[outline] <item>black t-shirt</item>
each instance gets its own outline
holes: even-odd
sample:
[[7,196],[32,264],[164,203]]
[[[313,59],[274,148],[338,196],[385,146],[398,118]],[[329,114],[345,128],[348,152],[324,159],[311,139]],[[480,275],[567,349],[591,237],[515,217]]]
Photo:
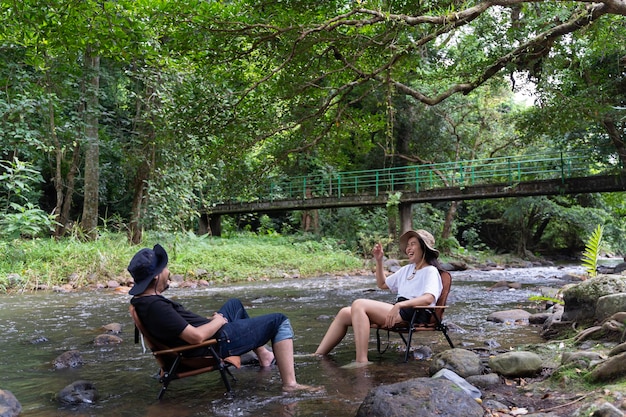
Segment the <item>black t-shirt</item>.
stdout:
[[148,332],[155,338],[170,347],[182,346],[188,343],[181,339],[179,336],[188,324],[196,327],[208,323],[209,319],[187,310],[180,304],[170,300],[160,295],[152,295],[154,296],[133,297],[130,302],[135,308],[139,318]]

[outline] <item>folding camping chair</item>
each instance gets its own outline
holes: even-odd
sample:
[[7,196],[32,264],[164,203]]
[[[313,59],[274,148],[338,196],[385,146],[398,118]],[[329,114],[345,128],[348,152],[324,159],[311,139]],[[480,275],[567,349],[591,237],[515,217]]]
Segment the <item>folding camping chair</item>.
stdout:
[[[158,341],[148,333],[136,313],[135,308],[131,305],[129,309],[132,318],[135,324],[135,343],[139,343],[139,337],[142,336],[159,365],[159,381],[162,385],[156,399],[161,399],[173,379],[180,379],[213,371],[219,371],[223,382],[228,392],[232,390],[227,374],[235,381],[237,380],[232,374],[228,368],[233,365],[238,369],[241,365],[241,360],[239,356],[233,356],[222,359],[216,352],[213,345],[217,344],[217,339],[211,339],[197,344],[171,348]],[[184,352],[208,346],[209,355],[198,357],[184,357]]]
[[[394,332],[398,333],[406,346],[406,351],[404,361],[408,362],[413,334],[417,332],[428,331],[437,331],[442,332],[451,348],[455,348],[448,334],[448,329],[447,325],[443,323],[443,315],[447,307],[446,302],[451,287],[452,275],[447,271],[440,270],[443,288],[440,296],[435,306],[425,306],[415,307],[414,313],[410,322],[402,322],[390,328],[383,327],[376,325],[371,326],[376,329],[377,343],[377,349],[380,354],[384,353],[387,349],[381,350],[381,331]],[[417,318],[420,310],[428,310],[431,314],[431,319],[429,323],[416,323]],[[408,333],[408,339],[404,336]]]

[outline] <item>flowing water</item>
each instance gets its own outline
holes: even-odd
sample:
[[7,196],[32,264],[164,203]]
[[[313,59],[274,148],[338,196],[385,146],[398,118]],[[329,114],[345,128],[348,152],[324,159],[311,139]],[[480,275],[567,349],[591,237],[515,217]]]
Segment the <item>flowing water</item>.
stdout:
[[[282,395],[278,369],[261,370],[251,365],[233,371],[238,380],[231,395],[227,395],[217,372],[202,375],[172,382],[163,400],[155,400],[160,385],[154,377],[157,367],[152,355],[143,352],[140,344],[134,344],[134,328],[128,313],[129,296],[105,290],[64,294],[44,292],[0,296],[0,331],[3,340],[0,345],[0,389],[10,390],[22,404],[24,416],[40,417],[59,416],[321,416],[353,416],[370,388],[382,384],[428,375],[429,360],[415,360],[403,364],[403,353],[392,348],[383,355],[376,353],[374,331],[370,345],[370,358],[375,364],[359,369],[340,369],[355,357],[351,331],[328,359],[320,359],[304,355],[314,351],[337,310],[357,298],[370,298],[391,302],[393,295],[375,288],[373,275],[285,280],[194,289],[170,289],[165,296],[176,299],[192,310],[209,315],[230,297],[241,298],[252,316],[279,310],[289,317],[295,330],[296,372],[300,383],[325,386],[324,394],[304,394]],[[485,320],[490,312],[521,307],[534,312],[535,304],[527,300],[530,296],[540,294],[540,287],[560,287],[566,282],[561,278],[568,273],[582,273],[582,268],[572,266],[484,271],[453,272],[453,283],[444,320],[460,327],[450,335],[457,346],[485,347],[487,341],[501,345],[500,349],[541,341],[537,327],[512,324],[496,324]],[[95,404],[76,406],[61,406],[55,397],[62,388],[79,379],[95,383],[99,396]],[[122,345],[94,346],[94,338],[104,332],[102,326],[115,322],[123,324]],[[51,363],[61,352],[80,350],[85,363],[77,369],[53,370]],[[428,346],[436,353],[449,348],[442,335],[437,332],[419,333],[414,345]],[[522,289],[495,292],[486,290],[501,280],[522,283]],[[400,340],[396,335],[391,334],[392,343]]]

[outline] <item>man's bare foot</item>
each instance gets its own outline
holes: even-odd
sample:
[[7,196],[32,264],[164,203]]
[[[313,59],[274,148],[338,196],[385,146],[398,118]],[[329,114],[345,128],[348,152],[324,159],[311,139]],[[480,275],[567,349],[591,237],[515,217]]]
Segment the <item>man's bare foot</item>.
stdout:
[[274,362],[275,357],[272,351],[269,350],[265,348],[261,348],[256,352],[259,360],[259,365],[262,367],[267,367],[271,366]]
[[374,363],[370,361],[366,362],[358,362],[354,361],[350,363],[340,367],[343,369],[355,369],[365,367]]
[[322,386],[315,386],[300,384],[296,383],[291,385],[283,385],[282,389],[284,393],[304,392],[313,393],[320,393],[325,391],[325,388]]

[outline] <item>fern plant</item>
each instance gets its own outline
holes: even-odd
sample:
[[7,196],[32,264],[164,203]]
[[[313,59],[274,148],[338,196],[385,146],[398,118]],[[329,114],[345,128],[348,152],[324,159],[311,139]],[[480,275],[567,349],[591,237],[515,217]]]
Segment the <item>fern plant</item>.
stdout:
[[585,249],[583,253],[582,264],[585,268],[587,272],[591,277],[595,277],[597,274],[597,263],[601,246],[602,237],[603,233],[603,225],[598,225],[590,237],[586,244]]

